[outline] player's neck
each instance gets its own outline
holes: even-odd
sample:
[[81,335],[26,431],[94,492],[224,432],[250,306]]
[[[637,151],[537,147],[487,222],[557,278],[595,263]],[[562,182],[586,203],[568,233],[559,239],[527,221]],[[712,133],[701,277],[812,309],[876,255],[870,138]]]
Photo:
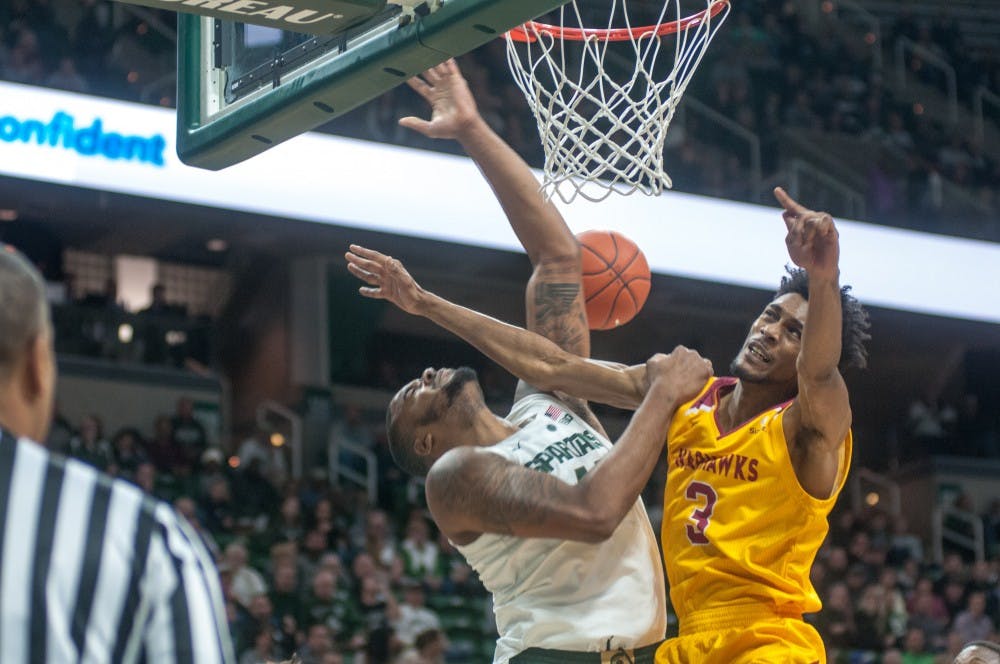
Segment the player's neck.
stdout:
[[480,446],[487,446],[495,444],[515,434],[520,429],[504,419],[497,416],[488,409],[484,407],[471,422],[472,439]]
[[732,390],[727,394],[721,397],[718,410],[718,421],[725,430],[730,430],[751,419],[763,412],[794,397],[781,387],[773,384],[763,383],[752,383],[742,380],[738,380]]

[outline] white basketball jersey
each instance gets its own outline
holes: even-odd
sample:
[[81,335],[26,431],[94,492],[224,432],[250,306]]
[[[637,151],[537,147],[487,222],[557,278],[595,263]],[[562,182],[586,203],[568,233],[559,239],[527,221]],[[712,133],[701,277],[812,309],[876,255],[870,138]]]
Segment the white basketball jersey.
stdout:
[[[457,547],[494,596],[494,607],[499,634],[494,662],[500,664],[529,647],[589,652],[649,645],[664,638],[666,624],[664,582],[656,540],[641,500],[637,500],[609,540],[596,544],[549,539],[483,534],[467,546]],[[521,427],[520,432],[486,449],[506,458],[574,485],[611,449],[611,444],[551,395],[535,393],[516,402],[507,420]]]

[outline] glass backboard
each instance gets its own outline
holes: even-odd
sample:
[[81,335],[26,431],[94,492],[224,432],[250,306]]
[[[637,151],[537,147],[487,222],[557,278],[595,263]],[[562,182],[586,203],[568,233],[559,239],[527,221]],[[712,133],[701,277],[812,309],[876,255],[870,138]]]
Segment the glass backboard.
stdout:
[[[302,24],[303,32],[194,14],[180,13],[178,25],[178,154],[189,165],[215,170],[240,162],[294,136],[314,128],[387,91],[424,70],[494,39],[513,27],[562,5],[565,0],[453,0],[415,3],[411,0],[374,4],[353,0],[330,4],[349,5],[354,13],[338,10],[343,19],[333,26],[334,33],[308,34],[317,24]],[[265,4],[262,0],[230,0],[238,3]],[[206,3],[218,14],[217,0]]]

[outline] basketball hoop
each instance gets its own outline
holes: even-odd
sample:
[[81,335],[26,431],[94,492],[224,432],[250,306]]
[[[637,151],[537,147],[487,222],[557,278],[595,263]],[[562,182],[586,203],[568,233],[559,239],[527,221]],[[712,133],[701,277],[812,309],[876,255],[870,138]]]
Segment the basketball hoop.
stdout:
[[[730,11],[729,0],[704,0],[706,9],[686,17],[681,14],[680,0],[665,0],[653,24],[633,28],[627,0],[611,0],[611,10],[606,29],[587,27],[577,0],[573,0],[558,10],[558,25],[530,21],[506,34],[508,60],[515,82],[524,94],[536,119],[545,154],[543,192],[548,200],[555,192],[567,204],[579,196],[597,202],[616,192],[627,195],[639,191],[653,196],[672,186],[663,164],[663,142],[679,101],[708,46]],[[674,62],[664,62],[660,55],[663,39],[674,35]]]

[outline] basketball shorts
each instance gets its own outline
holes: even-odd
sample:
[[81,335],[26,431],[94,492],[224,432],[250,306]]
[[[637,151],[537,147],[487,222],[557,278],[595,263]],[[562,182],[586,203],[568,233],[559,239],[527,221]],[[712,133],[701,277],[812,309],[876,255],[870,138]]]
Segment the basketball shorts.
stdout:
[[825,647],[817,631],[799,617],[779,616],[772,613],[762,614],[757,610],[745,612],[735,609],[713,612],[700,612],[682,621],[680,635],[665,642],[656,652],[656,664],[827,664]]
[[523,651],[509,660],[510,664],[654,664],[659,643],[632,649],[620,648],[614,651],[596,652],[577,652],[532,648]]

